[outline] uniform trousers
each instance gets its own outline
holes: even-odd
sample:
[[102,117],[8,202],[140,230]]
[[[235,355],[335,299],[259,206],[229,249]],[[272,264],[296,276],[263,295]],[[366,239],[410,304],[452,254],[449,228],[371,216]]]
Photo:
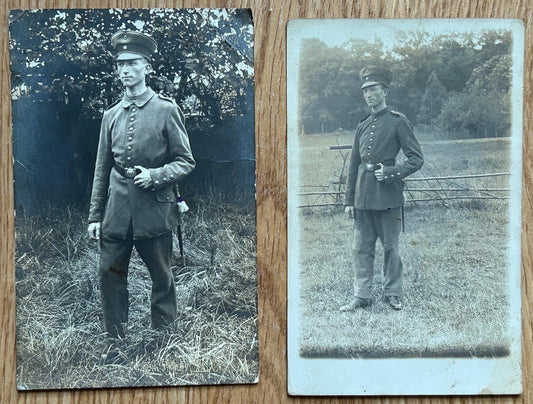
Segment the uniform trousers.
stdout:
[[377,238],[382,242],[384,253],[383,278],[383,290],[385,296],[396,296],[401,297],[403,293],[402,263],[399,254],[399,236],[401,228],[401,207],[382,210],[355,210],[355,219],[354,223],[355,231],[354,243],[355,267],[354,293],[356,297],[368,299],[371,295],[374,272],[375,247]]
[[129,296],[127,285],[128,269],[132,251],[134,246],[147,267],[152,281],[151,300],[151,311],[152,327],[156,329],[164,327],[172,323],[177,316],[176,288],[171,268],[172,246],[172,232],[160,236],[146,239],[134,240],[132,234],[128,235],[126,239],[122,239],[107,237],[102,237],[101,242],[100,267],[100,276],[101,298],[104,318],[105,328],[111,337],[124,337],[125,330],[124,328],[128,318]]

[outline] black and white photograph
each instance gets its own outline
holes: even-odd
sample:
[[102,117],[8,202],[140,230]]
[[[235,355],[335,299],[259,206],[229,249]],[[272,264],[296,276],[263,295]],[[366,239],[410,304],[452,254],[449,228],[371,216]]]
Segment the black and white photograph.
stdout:
[[524,28],[521,20],[501,19],[372,19],[306,20],[289,20],[287,32],[288,278],[288,389],[290,395],[466,395],[519,394],[522,390],[521,358],[520,239],[521,218],[522,126]]
[[9,20],[15,212],[15,261],[17,386],[19,390],[258,383],[258,359],[255,170],[253,18],[250,9],[52,9],[10,10]]

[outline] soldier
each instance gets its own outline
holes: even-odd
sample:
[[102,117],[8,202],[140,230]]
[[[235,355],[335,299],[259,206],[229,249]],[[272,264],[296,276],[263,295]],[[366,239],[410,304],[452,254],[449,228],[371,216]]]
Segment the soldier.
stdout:
[[90,207],[88,232],[90,237],[100,241],[100,286],[105,328],[111,338],[124,338],[128,313],[128,295],[127,280],[129,261],[134,246],[147,267],[152,280],[151,303],[151,319],[153,329],[160,329],[173,323],[177,315],[176,289],[171,268],[172,246],[172,230],[178,221],[177,200],[175,185],[191,172],[195,165],[185,127],[183,114],[173,100],[156,93],[146,85],[146,75],[152,71],[151,58],[158,46],[151,37],[138,32],[124,31],[112,36],[111,43],[115,51],[116,72],[125,89],[123,97],[104,112],[102,120]]
[[[364,98],[371,110],[370,114],[360,121],[356,129],[351,155],[345,198],[345,214],[354,218],[355,238],[354,244],[355,268],[354,293],[355,297],[349,304],[340,308],[341,311],[349,311],[372,305],[371,292],[374,272],[373,267],[376,239],[380,238],[384,251],[383,286],[384,298],[388,305],[396,310],[401,310],[403,289],[402,264],[399,254],[398,245],[402,216],[400,211],[404,201],[402,179],[420,169],[423,164],[423,158],[421,150],[410,123],[404,115],[387,107],[386,100],[393,75],[387,69],[376,66],[369,66],[361,69],[360,76]],[[406,158],[402,163],[395,160],[401,148]]]

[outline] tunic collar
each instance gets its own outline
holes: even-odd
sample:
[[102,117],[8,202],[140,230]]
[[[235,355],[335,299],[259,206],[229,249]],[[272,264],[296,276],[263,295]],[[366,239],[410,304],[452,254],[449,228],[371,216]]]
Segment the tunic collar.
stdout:
[[382,110],[374,114],[372,111],[371,116],[374,118],[376,118],[383,115],[389,111],[389,107],[387,107]]
[[134,99],[129,98],[125,93],[124,95],[121,104],[124,108],[128,108],[131,104],[135,104],[138,107],[143,107],[155,94],[155,93],[152,89],[148,87],[146,91],[138,97]]

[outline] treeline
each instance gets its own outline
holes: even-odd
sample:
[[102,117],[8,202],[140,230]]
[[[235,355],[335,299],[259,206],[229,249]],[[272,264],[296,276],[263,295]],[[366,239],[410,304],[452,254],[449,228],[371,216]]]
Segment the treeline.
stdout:
[[300,131],[305,134],[322,133],[354,129],[358,121],[368,113],[360,88],[359,71],[366,65],[381,65],[390,69],[394,76],[387,102],[391,106],[407,115],[413,124],[426,126],[439,131],[445,136],[470,138],[508,136],[510,125],[511,52],[512,40],[510,32],[490,30],[478,35],[472,33],[432,36],[425,32],[404,32],[399,35],[394,46],[386,48],[381,40],[367,41],[352,38],[340,47],[329,47],[323,42],[316,38],[303,40],[300,63],[300,94],[299,115]]

